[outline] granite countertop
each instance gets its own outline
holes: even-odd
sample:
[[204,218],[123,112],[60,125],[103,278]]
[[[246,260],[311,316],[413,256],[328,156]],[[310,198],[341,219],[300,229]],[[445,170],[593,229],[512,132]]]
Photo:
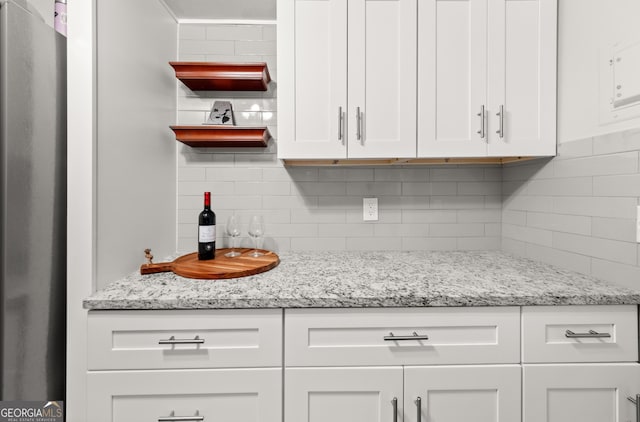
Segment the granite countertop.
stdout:
[[248,277],[223,280],[199,280],[183,278],[172,273],[162,273],[143,276],[136,272],[98,291],[82,303],[88,309],[184,309],[230,308],[366,307],[413,307],[614,304],[640,304],[640,292],[613,285],[591,277],[527,259],[518,258],[498,251],[408,252],[397,251],[381,252],[286,252],[279,254],[281,261],[279,266],[265,273]]

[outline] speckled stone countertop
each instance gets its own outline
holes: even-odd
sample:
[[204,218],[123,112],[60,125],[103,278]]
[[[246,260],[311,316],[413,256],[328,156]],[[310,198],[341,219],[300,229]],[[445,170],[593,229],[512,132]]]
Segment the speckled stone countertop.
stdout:
[[588,276],[498,252],[411,252],[392,251],[388,252],[285,252],[280,254],[281,263],[273,270],[254,276],[224,280],[194,280],[167,273],[141,276],[138,272],[112,283],[85,300],[84,307],[90,309],[193,309],[216,308],[287,308],[310,307],[418,307],[538,305],[619,304],[640,304],[640,292],[612,285]]

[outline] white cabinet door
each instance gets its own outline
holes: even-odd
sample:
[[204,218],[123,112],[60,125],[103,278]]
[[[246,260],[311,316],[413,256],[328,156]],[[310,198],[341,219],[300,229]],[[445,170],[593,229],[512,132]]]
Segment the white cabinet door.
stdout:
[[564,422],[569,421],[592,422],[624,422],[635,421],[636,409],[635,405],[627,399],[628,395],[634,398],[640,393],[640,365],[633,364],[525,365],[523,371],[523,422]]
[[361,158],[416,157],[416,112],[417,38],[417,0],[349,0],[348,44],[349,48],[348,66],[349,70],[348,87],[349,108],[348,113],[348,158]]
[[488,150],[490,156],[533,156],[556,155],[556,32],[557,0],[488,0],[488,75],[488,125],[489,143]]
[[278,103],[278,155],[280,159],[293,158],[346,158],[346,125],[340,123],[347,112],[347,0],[277,0],[278,16]]
[[235,370],[210,370],[95,372],[88,374],[88,422],[156,422],[165,420],[186,421],[263,422],[282,422],[282,384],[281,369],[239,369]]
[[487,70],[487,45],[486,28],[487,0],[421,0],[418,5],[418,157],[481,157],[487,154],[487,130],[483,112],[486,108]]
[[285,368],[285,421],[296,422],[390,422],[402,420],[403,373],[401,367],[362,367],[358,368]]
[[519,365],[503,365],[499,366],[453,366],[431,367],[405,367],[405,415],[404,422],[470,422],[518,422],[521,418],[521,370]]

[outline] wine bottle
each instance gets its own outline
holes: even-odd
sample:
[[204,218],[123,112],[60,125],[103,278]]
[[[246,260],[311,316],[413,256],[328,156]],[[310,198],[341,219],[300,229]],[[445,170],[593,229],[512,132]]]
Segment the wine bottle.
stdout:
[[215,259],[216,219],[215,213],[211,209],[210,192],[204,192],[204,209],[200,212],[198,222],[198,260],[206,260]]

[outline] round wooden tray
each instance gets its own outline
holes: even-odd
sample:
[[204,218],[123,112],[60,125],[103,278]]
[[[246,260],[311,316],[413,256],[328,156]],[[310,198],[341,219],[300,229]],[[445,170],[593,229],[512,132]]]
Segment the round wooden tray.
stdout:
[[150,274],[162,272],[172,272],[183,277],[198,279],[225,279],[243,277],[265,272],[277,266],[280,262],[278,255],[270,251],[259,249],[263,255],[256,257],[249,256],[254,249],[250,248],[234,248],[242,255],[235,257],[226,257],[225,254],[231,250],[229,248],[216,249],[215,259],[202,261],[198,260],[197,252],[181,256],[170,262],[143,264],[140,268],[140,274]]

